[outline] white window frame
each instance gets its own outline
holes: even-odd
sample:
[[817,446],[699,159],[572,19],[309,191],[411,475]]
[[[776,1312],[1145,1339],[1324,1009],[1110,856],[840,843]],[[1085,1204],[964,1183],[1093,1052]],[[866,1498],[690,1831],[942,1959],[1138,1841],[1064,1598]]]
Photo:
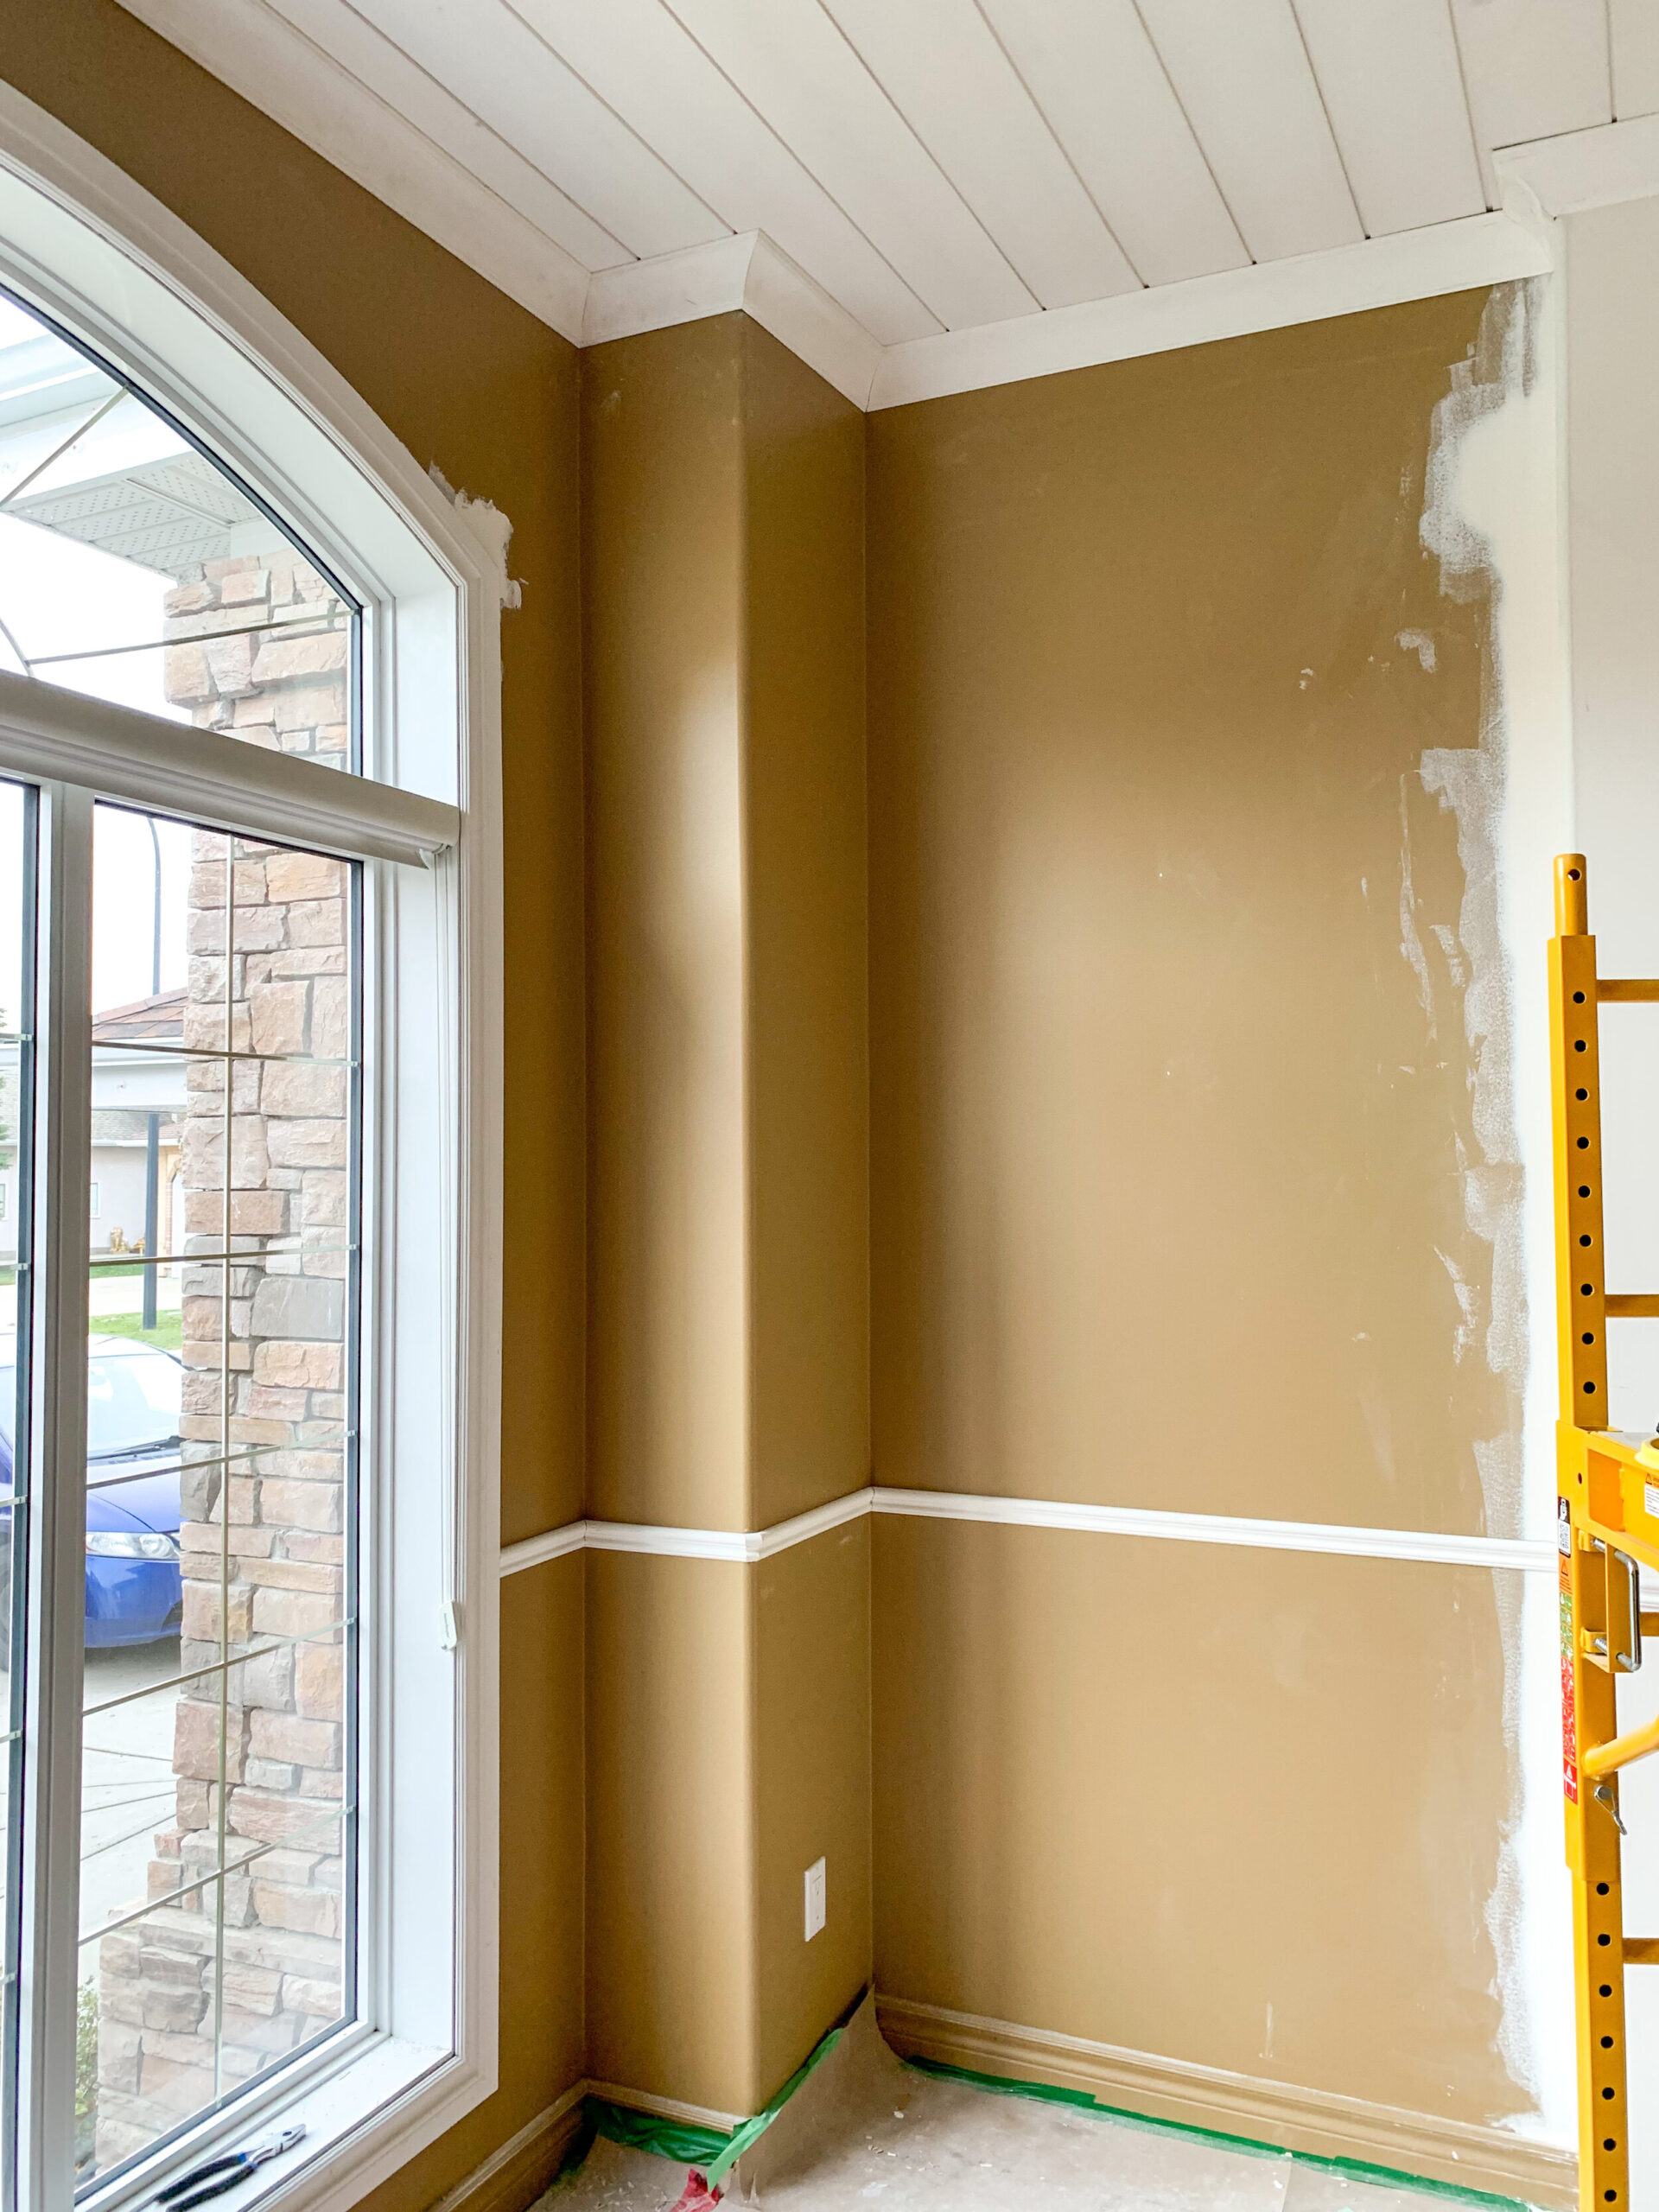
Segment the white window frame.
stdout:
[[[499,543],[469,526],[319,353],[196,235],[103,156],[12,88],[0,85],[0,282],[74,332],[188,425],[351,583],[364,602],[364,779],[10,677],[0,677],[0,767],[41,786],[41,897],[61,899],[62,869],[86,870],[91,792],[309,845],[404,864],[372,871],[379,926],[365,938],[391,950],[364,978],[385,1088],[365,1116],[378,1265],[365,1267],[359,2022],[87,2197],[102,2212],[143,2201],[168,2168],[249,2139],[277,2109],[308,2129],[300,2149],[262,2169],[237,2194],[237,2205],[344,2210],[471,2111],[498,2079],[498,1613],[502,1090],[499,613],[510,595]],[[41,1883],[26,1934],[24,2034],[35,2053],[19,2101],[19,2201],[27,2212],[64,2212],[73,2198],[73,1992],[71,1976],[29,1979],[28,1942],[62,1943],[67,1885]],[[48,988],[70,1017],[55,1025],[54,1111],[36,1141],[65,1158],[85,1150],[88,1084],[76,1073],[75,1029],[90,1043],[85,920],[56,917]],[[32,1548],[31,1596],[53,1647],[60,1713],[65,1685],[79,1677],[79,1528],[41,1530]],[[31,1743],[41,1789],[31,1796],[34,1863],[78,1862],[79,1763]],[[84,1328],[86,1226],[85,1173],[60,1190],[52,1266],[62,1329]],[[71,1361],[36,1385],[77,1433],[82,1378]],[[398,1513],[384,1495],[397,1453]]]

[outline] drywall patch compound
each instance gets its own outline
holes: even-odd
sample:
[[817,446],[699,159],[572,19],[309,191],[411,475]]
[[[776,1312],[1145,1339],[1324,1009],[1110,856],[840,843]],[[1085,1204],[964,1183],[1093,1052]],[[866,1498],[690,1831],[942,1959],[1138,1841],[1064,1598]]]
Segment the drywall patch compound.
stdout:
[[[1520,1415],[1504,1433],[1475,1446],[1489,1533],[1547,1536],[1554,1496],[1553,1361],[1535,1357],[1528,1317],[1553,1312],[1550,1140],[1542,950],[1550,931],[1551,857],[1572,838],[1571,729],[1561,553],[1562,498],[1560,458],[1560,302],[1554,279],[1495,289],[1471,359],[1453,367],[1451,391],[1436,408],[1420,537],[1439,563],[1442,594],[1485,607],[1488,628],[1478,745],[1424,752],[1422,784],[1454,817],[1465,883],[1458,927],[1477,1157],[1463,1161],[1465,1221],[1493,1255],[1483,1351]],[[1505,1666],[1505,1730],[1516,1783],[1486,1920],[1496,1955],[1502,2056],[1536,2109],[1509,2123],[1522,2133],[1569,2144],[1575,2133],[1569,1929],[1560,1862],[1554,1596],[1539,1577],[1494,1577]]]

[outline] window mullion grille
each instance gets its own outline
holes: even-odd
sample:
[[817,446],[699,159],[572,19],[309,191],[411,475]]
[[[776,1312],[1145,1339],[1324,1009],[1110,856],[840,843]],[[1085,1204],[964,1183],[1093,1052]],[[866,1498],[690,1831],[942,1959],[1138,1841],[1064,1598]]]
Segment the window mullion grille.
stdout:
[[34,1311],[29,1695],[26,1711],[23,1916],[20,1991],[19,2202],[29,2212],[59,2212],[73,2197],[75,2062],[81,1768],[79,1745],[83,1670],[85,1427],[91,1088],[92,798],[84,791],[48,784],[41,788],[35,1249],[38,1269]]

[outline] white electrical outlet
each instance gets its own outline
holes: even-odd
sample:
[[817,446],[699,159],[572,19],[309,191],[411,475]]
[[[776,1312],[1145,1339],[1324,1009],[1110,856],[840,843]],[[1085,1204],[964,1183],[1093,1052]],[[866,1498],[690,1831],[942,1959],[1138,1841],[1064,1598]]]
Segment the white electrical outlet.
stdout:
[[826,1917],[826,1860],[822,1857],[804,1872],[804,1937],[809,1942],[824,1928]]

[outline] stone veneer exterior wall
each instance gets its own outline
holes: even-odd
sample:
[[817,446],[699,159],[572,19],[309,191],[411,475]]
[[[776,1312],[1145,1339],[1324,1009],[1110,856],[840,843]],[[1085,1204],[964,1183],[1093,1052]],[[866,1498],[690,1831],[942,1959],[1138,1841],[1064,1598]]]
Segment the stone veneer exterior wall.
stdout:
[[[299,2045],[340,2015],[346,1926],[341,1830],[345,1775],[346,1456],[351,1077],[350,885],[342,862],[201,831],[194,836],[184,1043],[213,1052],[226,1041],[226,870],[233,887],[228,1005],[232,1049],[266,1057],[232,1064],[227,1211],[223,1060],[192,1059],[181,1141],[187,1255],[224,1249],[227,1211],[232,1263],[186,1263],[183,1290],[182,1671],[253,1649],[261,1655],[184,1684],[174,1717],[175,1818],[154,1840],[147,1894],[156,1908],[99,1942],[97,2168],[104,2171]],[[324,580],[285,548],[208,564],[168,595],[168,635],[219,634],[167,648],[168,697],[226,736],[346,765],[350,727],[347,612]],[[234,1461],[227,1484],[219,1464],[226,1427]],[[222,1835],[226,1876],[191,1888],[218,1868]]]

